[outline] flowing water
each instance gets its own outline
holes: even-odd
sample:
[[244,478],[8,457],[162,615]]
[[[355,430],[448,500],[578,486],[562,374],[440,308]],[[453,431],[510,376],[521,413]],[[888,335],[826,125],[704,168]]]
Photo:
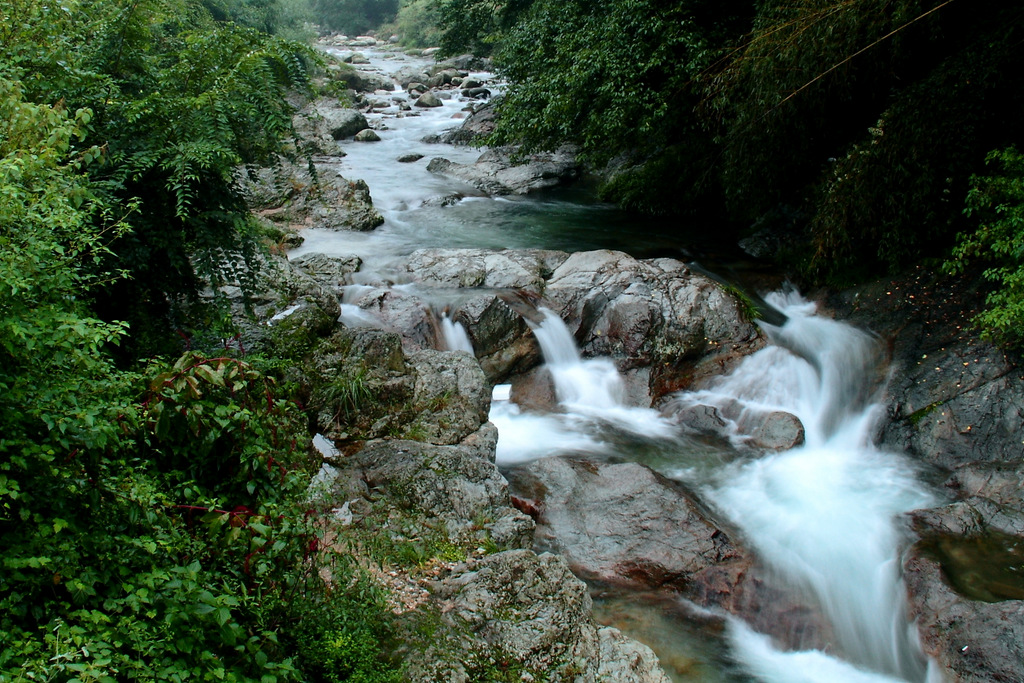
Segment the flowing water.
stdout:
[[[508,386],[496,386],[490,418],[499,428],[498,463],[510,468],[533,459],[568,454],[635,460],[688,483],[716,513],[729,520],[779,583],[796,587],[819,604],[837,638],[828,651],[780,651],[770,639],[730,616],[700,614],[693,606],[644,606],[629,596],[597,601],[598,614],[656,647],[669,672],[677,681],[791,683],[881,682],[930,683],[940,680],[920,651],[914,629],[905,616],[898,557],[904,540],[896,520],[900,514],[932,502],[906,458],[876,449],[871,437],[880,415],[875,402],[885,371],[875,340],[863,332],[816,315],[812,304],[791,293],[770,295],[769,302],[788,317],[784,326],[762,326],[772,344],[751,356],[707,390],[675,397],[680,405],[712,405],[732,427],[733,445],[711,445],[684,435],[672,420],[649,408],[626,405],[621,379],[610,359],[583,359],[563,321],[549,311],[542,311],[543,322],[533,328],[555,386],[560,409],[547,413],[525,412],[509,400]],[[360,254],[370,272],[386,272],[403,256],[421,247],[556,248],[574,250],[602,247],[638,250],[636,221],[615,209],[564,195],[508,199],[488,199],[466,186],[427,173],[424,166],[432,155],[470,163],[481,151],[421,142],[424,136],[458,125],[464,103],[455,98],[438,108],[399,118],[396,110],[376,115],[386,126],[378,143],[347,143],[342,174],[367,181],[375,204],[387,221],[371,234],[306,230],[306,242],[296,253]],[[806,428],[805,444],[788,451],[753,457],[744,446],[748,427],[775,410],[796,415]],[[472,352],[466,333],[443,315],[438,322],[445,347]],[[388,71],[415,60],[384,57],[371,51],[374,67]],[[356,306],[342,302],[346,324],[373,324]],[[394,163],[399,154],[424,153],[427,158],[413,164]],[[444,206],[429,200],[456,195],[463,199]]]
[[[732,424],[737,446],[744,441],[742,425],[779,410],[798,416],[806,429],[805,444],[785,452],[695,469],[691,455],[670,422],[652,410],[622,405],[619,376],[607,359],[580,359],[569,332],[548,313],[544,323],[535,330],[564,413],[546,416],[521,416],[497,400],[491,417],[500,425],[499,461],[510,465],[532,457],[585,452],[600,423],[661,441],[662,454],[678,444],[676,463],[663,458],[658,469],[698,485],[709,503],[735,525],[779,580],[814,598],[828,618],[837,638],[833,651],[843,659],[817,652],[779,652],[769,639],[730,618],[727,638],[735,658],[758,681],[906,681],[918,683],[931,679],[913,627],[906,619],[898,559],[903,539],[895,519],[902,513],[929,505],[932,499],[905,458],[873,448],[870,436],[880,414],[873,401],[882,379],[877,341],[857,329],[814,315],[814,306],[793,293],[769,296],[767,300],[789,318],[784,327],[763,326],[773,344],[754,354],[708,390],[677,396],[678,403],[711,405]],[[616,446],[602,441],[592,452],[603,457]],[[537,434],[537,421],[543,419],[547,432]],[[539,452],[536,442],[549,446]]]

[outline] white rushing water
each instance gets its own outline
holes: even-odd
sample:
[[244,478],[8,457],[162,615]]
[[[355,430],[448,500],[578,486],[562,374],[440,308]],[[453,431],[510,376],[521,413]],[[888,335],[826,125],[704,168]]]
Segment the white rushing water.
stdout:
[[440,323],[443,341],[446,350],[457,351],[465,351],[472,354],[474,350],[469,336],[465,328],[461,323],[451,320],[447,314],[442,314]]
[[610,359],[582,359],[571,331],[560,317],[548,309],[540,308],[543,319],[540,325],[531,325],[543,355],[562,412],[548,415],[525,413],[508,401],[493,401],[490,418],[499,429],[497,461],[503,465],[569,452],[602,452],[606,450],[604,442],[594,435],[604,428],[616,429],[646,437],[669,438],[675,434],[676,426],[653,409],[626,405],[623,379]]
[[[682,396],[680,400],[714,405],[737,422],[779,409],[797,415],[806,427],[805,445],[727,468],[706,494],[742,531],[748,542],[780,577],[815,596],[833,625],[840,655],[864,670],[916,683],[928,680],[926,663],[905,612],[898,556],[903,539],[895,520],[899,514],[928,505],[932,500],[903,456],[878,450],[870,443],[878,409],[873,403],[878,362],[876,341],[854,328],[813,315],[813,306],[793,294],[774,296],[770,301],[790,318],[782,328],[764,327],[774,345],[751,356],[708,391]],[[830,674],[800,678],[771,672],[797,669],[799,658],[766,656],[764,639],[733,636],[741,660],[763,681],[856,680],[848,677],[830,678]]]

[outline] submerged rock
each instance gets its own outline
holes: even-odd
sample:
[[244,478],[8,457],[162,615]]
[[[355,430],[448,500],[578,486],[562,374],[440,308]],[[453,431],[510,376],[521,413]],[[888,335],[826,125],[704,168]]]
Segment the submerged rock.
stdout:
[[514,503],[535,518],[537,546],[563,555],[576,574],[604,585],[668,589],[706,608],[715,608],[739,616],[757,630],[795,648],[825,647],[833,636],[819,608],[796,589],[779,588],[747,550],[734,543],[727,532],[710,519],[694,495],[684,487],[636,463],[603,463],[579,459],[551,457],[513,468],[507,472]]

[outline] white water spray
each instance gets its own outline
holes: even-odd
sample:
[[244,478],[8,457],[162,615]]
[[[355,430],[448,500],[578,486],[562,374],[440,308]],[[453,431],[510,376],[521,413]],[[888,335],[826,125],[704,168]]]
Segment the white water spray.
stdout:
[[[776,345],[754,354],[712,389],[680,398],[684,401],[710,404],[738,423],[752,415],[781,409],[799,417],[806,427],[806,445],[731,468],[708,495],[738,526],[771,567],[795,585],[813,593],[832,622],[841,653],[856,666],[917,683],[926,680],[926,663],[904,612],[905,599],[897,561],[902,538],[895,521],[898,514],[929,505],[930,499],[904,457],[874,449],[870,439],[877,407],[871,403],[878,352],[871,337],[848,326],[813,316],[813,307],[793,295],[772,300],[790,319],[783,327],[765,329]],[[763,681],[780,680],[756,663],[769,660],[752,654],[747,663]]]
[[443,314],[440,320],[440,326],[445,349],[451,351],[466,351],[473,355],[474,351],[473,346],[469,336],[465,328],[461,323],[451,320],[447,314]]
[[560,405],[568,412],[607,422],[621,429],[645,436],[668,437],[674,434],[674,426],[652,409],[626,405],[624,382],[613,362],[605,358],[582,359],[572,334],[560,316],[545,308],[538,310],[544,317],[542,324],[532,327],[545,359],[545,366],[551,374]]
[[499,435],[496,459],[499,464],[508,465],[561,453],[576,452],[597,453],[606,450],[606,445],[593,435],[603,427],[609,427],[645,437],[667,438],[675,434],[675,426],[652,409],[625,405],[625,384],[610,359],[582,359],[572,334],[559,316],[547,309],[541,307],[542,323],[531,326],[543,353],[546,368],[551,374],[562,413],[541,415],[521,411],[509,398],[503,388],[502,399],[493,400],[489,419],[498,427]]

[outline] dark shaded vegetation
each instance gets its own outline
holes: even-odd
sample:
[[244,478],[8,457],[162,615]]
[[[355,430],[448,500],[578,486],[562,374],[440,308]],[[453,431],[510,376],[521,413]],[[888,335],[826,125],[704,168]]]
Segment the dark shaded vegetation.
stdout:
[[[576,144],[585,158],[605,173],[604,196],[628,207],[666,216],[717,215],[740,236],[760,231],[789,246],[773,254],[805,279],[841,285],[925,260],[936,264],[949,257],[962,268],[969,252],[990,263],[977,249],[949,251],[978,229],[976,208],[964,204],[973,176],[984,172],[988,153],[1019,144],[1024,110],[1024,73],[1019,69],[1024,43],[1024,9],[1016,3],[967,3],[957,0],[818,0],[723,3],[695,0],[654,3],[644,0],[614,0],[602,3],[541,1],[497,4],[481,0],[440,0],[441,44],[448,55],[471,49],[490,53],[510,84],[492,144],[521,144],[525,152]],[[1005,277],[990,277],[999,289]],[[1022,201],[1018,191],[1007,205]],[[979,322],[991,331],[991,318]]]

